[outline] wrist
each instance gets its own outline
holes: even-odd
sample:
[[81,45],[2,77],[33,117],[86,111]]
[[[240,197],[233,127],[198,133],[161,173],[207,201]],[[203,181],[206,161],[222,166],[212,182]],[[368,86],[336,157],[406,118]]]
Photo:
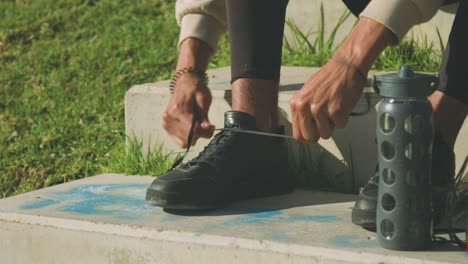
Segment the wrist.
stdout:
[[179,45],[179,51],[178,62],[176,68],[176,72],[184,68],[189,68],[200,69],[201,71],[205,71],[207,67],[210,58],[213,52],[209,45],[203,41],[195,38],[187,38]]
[[186,67],[177,71],[173,76],[169,86],[171,94],[173,94],[175,90],[176,86],[183,87],[183,90],[192,91],[199,90],[197,89],[207,88],[208,84],[208,77],[205,71],[203,71],[197,68]]
[[355,65],[351,62],[342,59],[337,57],[334,57],[329,60],[329,61],[334,62],[334,63],[348,67],[350,67],[355,70],[357,76],[364,82],[368,81],[367,80],[367,72],[363,72],[359,67]]
[[345,40],[341,46],[333,56],[333,60],[345,61],[357,67],[362,73],[367,74],[373,63],[384,49],[393,43],[395,36],[392,31],[380,23],[368,18],[362,17]]

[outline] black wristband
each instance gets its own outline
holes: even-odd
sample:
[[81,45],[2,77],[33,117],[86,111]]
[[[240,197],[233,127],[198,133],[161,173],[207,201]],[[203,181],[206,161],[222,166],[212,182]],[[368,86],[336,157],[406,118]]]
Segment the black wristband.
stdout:
[[352,67],[356,72],[359,77],[365,82],[367,81],[367,76],[354,64],[350,62],[343,60],[339,60],[339,59],[330,58],[330,61],[332,61],[336,63]]
[[208,87],[208,76],[205,71],[203,71],[197,68],[190,67],[186,67],[179,70],[174,74],[172,78],[169,86],[171,94],[175,93],[174,92],[174,89],[177,81],[182,75],[190,73],[195,75],[201,80],[204,87]]

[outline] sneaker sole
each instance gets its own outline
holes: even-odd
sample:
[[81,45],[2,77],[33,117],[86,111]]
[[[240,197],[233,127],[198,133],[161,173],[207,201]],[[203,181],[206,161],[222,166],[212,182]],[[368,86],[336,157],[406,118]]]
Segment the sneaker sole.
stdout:
[[244,200],[266,197],[285,194],[292,192],[293,188],[285,189],[283,186],[282,189],[275,189],[261,192],[255,191],[249,191],[228,200],[212,199],[205,201],[198,200],[194,199],[189,199],[180,193],[167,193],[151,189],[147,189],[146,198],[147,203],[156,206],[161,207],[165,209],[180,210],[210,210],[222,208],[227,206],[230,202]]
[[362,210],[358,208],[354,207],[352,209],[352,223],[367,229],[374,230],[376,229],[376,211],[374,210]]
[[146,195],[146,200],[148,204],[164,208],[176,210],[205,210],[216,209],[224,206],[226,204],[219,200],[215,203],[208,201],[190,200],[192,201],[188,202],[186,197],[181,197],[181,195],[177,193],[166,193],[159,191],[148,189]]

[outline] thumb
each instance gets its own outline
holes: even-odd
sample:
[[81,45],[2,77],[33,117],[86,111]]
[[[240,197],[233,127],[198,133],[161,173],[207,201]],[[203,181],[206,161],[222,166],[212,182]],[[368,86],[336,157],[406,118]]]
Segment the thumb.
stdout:
[[213,135],[215,127],[210,123],[208,116],[208,114],[211,102],[211,96],[208,91],[208,93],[198,93],[195,98],[196,102],[197,109],[196,110],[198,113],[198,121],[197,132],[198,136],[206,138],[210,138]]
[[[198,120],[202,126],[203,128],[203,126],[212,125],[209,121],[208,114],[212,99],[211,96],[211,94],[207,93],[197,93],[195,97],[197,108],[198,116]],[[205,125],[202,124],[206,123],[205,124]]]

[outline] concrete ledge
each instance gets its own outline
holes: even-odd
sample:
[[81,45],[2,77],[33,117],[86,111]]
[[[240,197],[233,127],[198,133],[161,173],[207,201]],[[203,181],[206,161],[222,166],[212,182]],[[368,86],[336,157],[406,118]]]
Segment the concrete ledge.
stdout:
[[[377,160],[375,138],[375,111],[374,106],[380,99],[378,95],[374,93],[370,87],[366,87],[365,92],[358,103],[354,111],[361,112],[367,109],[367,102],[366,98],[370,98],[371,110],[367,115],[351,117],[346,128],[336,130],[331,139],[319,141],[319,145],[310,145],[300,144],[294,141],[289,141],[291,161],[293,169],[293,176],[300,181],[305,181],[310,185],[321,182],[327,186],[315,186],[329,188],[341,192],[355,192],[368,181],[369,177],[373,175]],[[125,95],[126,136],[135,137],[143,142],[143,151],[147,151],[162,143],[165,150],[177,153],[184,152],[173,141],[162,128],[161,117],[171,96],[168,89],[169,81],[164,81],[133,86]],[[282,67],[279,97],[280,123],[286,130],[286,134],[291,135],[291,115],[289,107],[289,99],[318,68],[296,67]],[[210,120],[218,128],[223,126],[223,113],[231,109],[230,72],[229,68],[221,68],[208,71],[213,100],[209,115]],[[457,168],[459,168],[464,158],[468,153],[468,126],[466,122],[459,135],[455,150],[457,157]],[[200,139],[196,146],[192,148],[188,158],[192,157],[199,153],[210,140]]]
[[[379,100],[378,96],[368,89],[368,93],[363,96],[356,107],[355,112],[361,112],[367,109],[366,95],[370,99],[372,108],[369,114],[361,117],[351,117],[347,127],[336,132],[332,139],[319,141],[320,145],[312,145],[300,144],[290,139],[289,146],[296,178],[316,179],[327,182],[327,186],[341,192],[355,192],[361,185],[365,184],[374,171],[376,162],[374,133],[375,129],[375,111],[373,107]],[[125,101],[126,133],[128,137],[135,137],[143,142],[143,151],[147,151],[159,144],[164,145],[164,149],[175,153],[180,153],[184,151],[178,147],[162,128],[161,117],[171,96],[168,89],[169,80],[161,82],[134,86],[126,94]],[[282,67],[282,78],[280,86],[279,101],[280,112],[279,116],[280,124],[284,126],[287,134],[291,136],[291,115],[289,107],[289,100],[294,93],[302,87],[303,82],[319,68],[293,67]],[[223,126],[223,113],[231,109],[230,71],[228,67],[208,71],[213,99],[209,115],[210,121],[218,128]],[[198,154],[210,140],[200,139],[196,146],[192,147],[188,159]]]
[[[293,244],[288,244],[269,241],[246,239],[177,231],[156,230],[134,227],[35,216],[13,215],[0,214],[2,239],[9,241],[25,241],[20,245],[13,243],[4,246],[3,260],[7,263],[158,263],[332,263],[354,263],[358,264],[371,263],[422,263],[426,264],[455,263],[448,261],[434,261],[401,256],[391,256],[362,252],[356,252]],[[29,251],[33,254],[24,254]]]
[[350,224],[350,208],[356,196],[331,193],[298,190],[291,194],[274,197],[238,202],[224,209],[189,215],[175,215],[145,204],[144,195],[146,188],[153,178],[116,175],[101,175],[0,200],[0,254],[4,263],[422,263],[463,263],[468,259],[468,255],[447,244],[435,246],[430,252],[399,252],[386,250],[379,247],[374,234]]

